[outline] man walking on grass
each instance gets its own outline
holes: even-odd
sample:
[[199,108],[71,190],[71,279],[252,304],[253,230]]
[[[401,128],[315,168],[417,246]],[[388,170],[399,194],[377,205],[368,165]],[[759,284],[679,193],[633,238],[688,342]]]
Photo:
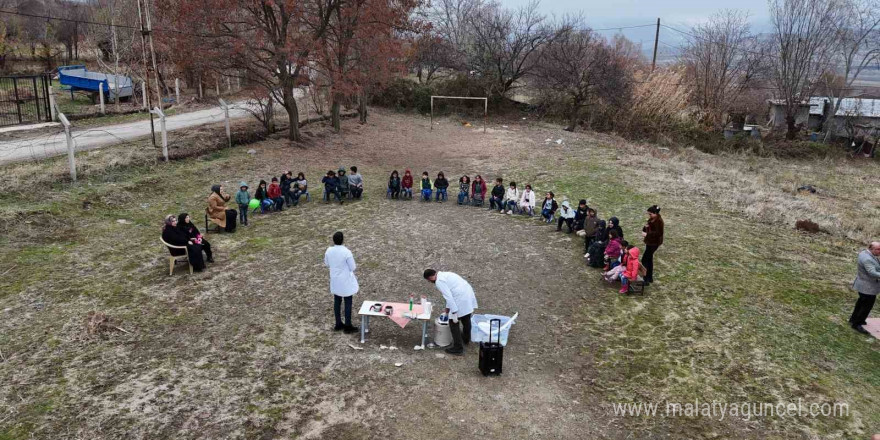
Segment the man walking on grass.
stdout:
[[[434,284],[441,293],[446,301],[445,313],[447,313],[450,321],[449,326],[453,339],[453,346],[445,350],[448,354],[461,355],[464,351],[464,344],[469,344],[471,336],[471,316],[477,304],[473,288],[463,277],[451,272],[438,272],[433,269],[426,269],[423,275],[425,279]],[[459,325],[459,319],[463,327],[463,332]]]
[[[358,292],[359,288],[358,282],[354,273],[356,266],[352,253],[347,247],[343,246],[344,237],[342,232],[338,231],[333,236],[334,245],[326,250],[324,258],[324,265],[328,267],[330,272],[330,293],[334,295],[335,332],[341,330],[345,333],[354,333],[358,331],[357,327],[351,325],[352,296]],[[344,326],[341,317],[341,306],[344,301]]]
[[867,248],[859,253],[858,258],[858,265],[857,276],[853,284],[853,290],[857,291],[859,296],[849,322],[854,330],[864,334],[870,334],[863,326],[864,326],[875,302],[877,294],[880,293],[880,242],[872,242]]

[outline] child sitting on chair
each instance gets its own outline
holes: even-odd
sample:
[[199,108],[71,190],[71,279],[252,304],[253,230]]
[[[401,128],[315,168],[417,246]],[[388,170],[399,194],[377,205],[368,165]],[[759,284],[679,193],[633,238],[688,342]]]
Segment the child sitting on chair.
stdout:
[[526,184],[523,192],[519,201],[519,205],[522,213],[530,216],[534,216],[534,209],[536,205],[536,196],[532,189],[531,184]]
[[268,194],[267,185],[266,180],[260,180],[257,190],[255,192],[254,198],[260,201],[260,210],[262,214],[266,213],[268,209],[273,205],[273,201],[271,199]]
[[608,231],[608,237],[609,239],[604,252],[605,269],[606,271],[612,269],[619,264],[619,259],[622,253],[621,240],[616,230],[612,229]]
[[391,174],[388,185],[387,194],[391,199],[398,199],[400,195],[401,189],[401,180],[397,171],[395,169]]
[[470,200],[470,190],[471,182],[469,176],[465,175],[459,179],[459,183],[460,191],[458,197],[458,205],[462,205]]
[[482,175],[477,175],[472,183],[471,198],[472,203],[476,206],[482,206],[487,189],[486,183],[481,176]]
[[622,286],[619,293],[624,294],[628,293],[630,283],[638,280],[639,264],[640,266],[639,258],[640,252],[638,248],[630,245],[628,245],[627,254],[625,261],[625,268],[621,276],[621,280]]
[[448,180],[445,178],[445,174],[441,171],[434,182],[434,186],[436,190],[436,194],[435,198],[437,202],[446,201],[447,199],[447,191],[449,184]]
[[268,188],[267,193],[270,198],[274,204],[275,211],[283,211],[284,200],[280,186],[277,177],[272,177],[271,182]]
[[413,183],[414,185],[413,177],[410,170],[406,169],[403,177],[401,180],[402,195],[411,199],[413,195]]
[[431,202],[432,188],[433,188],[432,183],[426,170],[425,172],[422,173],[421,182],[421,188],[422,200],[427,202]]
[[546,223],[552,223],[555,217],[555,214],[558,208],[558,205],[554,198],[555,196],[553,192],[547,192],[545,198],[542,204],[542,216]]

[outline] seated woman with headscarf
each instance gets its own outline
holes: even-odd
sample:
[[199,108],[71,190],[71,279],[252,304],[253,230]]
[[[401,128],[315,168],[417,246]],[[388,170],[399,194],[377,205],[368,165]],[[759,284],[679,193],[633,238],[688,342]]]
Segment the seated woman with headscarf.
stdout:
[[[178,227],[178,219],[173,215],[168,215],[165,219],[165,225],[163,226],[162,239],[166,244],[173,246],[183,246],[187,247],[186,254],[188,254],[189,262],[192,266],[194,271],[200,272],[206,267],[202,255],[202,246],[189,239],[183,229]],[[183,256],[185,252],[183,249],[169,248],[171,256]]]
[[236,223],[237,211],[233,209],[227,209],[226,204],[231,198],[231,196],[222,192],[224,186],[220,185],[213,185],[211,188],[212,194],[207,198],[208,206],[205,210],[209,220],[220,227],[225,229],[226,232],[234,232],[236,228]]
[[204,238],[196,226],[192,223],[191,218],[187,213],[183,213],[178,216],[177,227],[182,230],[190,242],[191,242],[195,245],[200,245],[207,258],[206,260],[209,264],[214,262],[210,243]]

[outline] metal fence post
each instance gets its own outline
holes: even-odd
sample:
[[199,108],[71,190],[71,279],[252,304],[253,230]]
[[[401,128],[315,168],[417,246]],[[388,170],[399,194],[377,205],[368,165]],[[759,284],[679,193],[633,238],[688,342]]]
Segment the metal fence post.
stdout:
[[179,78],[175,78],[175,86],[176,104],[180,105],[180,93]]
[[227,86],[227,91],[230,92],[232,91],[231,80],[231,78],[229,77],[226,78]]
[[166,124],[166,117],[163,111],[159,107],[155,107],[151,112],[159,117],[160,121],[161,138],[162,144],[163,157],[166,162],[170,161],[169,160],[168,151],[168,146]]
[[51,117],[51,121],[55,121],[58,120],[56,107],[55,100],[54,89],[51,85],[48,88],[48,95],[50,110]]
[[74,183],[77,179],[74,146],[73,140],[71,132],[71,127],[70,123],[64,114],[59,112],[58,115],[60,121],[64,127],[67,146],[70,175]]
[[105,114],[105,108],[104,97],[103,84],[99,85],[99,94],[100,108],[100,112],[102,115]]
[[223,99],[219,99],[219,102],[224,111],[225,124],[225,128],[228,141],[228,147],[232,147],[231,131],[230,124],[229,111],[229,107],[227,103]]
[[220,90],[219,77],[215,78],[215,83],[216,93],[219,98],[220,94]]

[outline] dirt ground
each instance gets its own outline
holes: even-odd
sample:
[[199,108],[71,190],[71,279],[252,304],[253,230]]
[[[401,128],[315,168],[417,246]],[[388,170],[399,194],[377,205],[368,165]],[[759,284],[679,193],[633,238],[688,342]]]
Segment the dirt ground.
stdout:
[[[674,180],[665,175],[663,188],[651,188],[651,174],[622,173],[629,158],[614,147],[614,139],[571,133],[521,120],[494,121],[488,133],[444,119],[431,130],[427,118],[378,111],[365,126],[346,120],[341,134],[332,134],[322,125],[306,128],[306,141],[297,147],[277,139],[166,164],[131,165],[74,186],[54,184],[30,210],[12,218],[13,207],[36,195],[6,190],[7,230],[2,242],[0,364],[0,439],[333,438],[337,439],[464,437],[499,438],[859,438],[877,428],[876,399],[880,375],[864,375],[880,356],[876,347],[836,328],[850,298],[840,285],[850,278],[852,241],[805,238],[804,249],[775,248],[759,238],[785,243],[797,234],[780,225],[761,225],[712,206],[704,197],[677,191]],[[655,191],[669,206],[667,243],[658,255],[658,281],[644,297],[622,298],[582,261],[582,240],[537,221],[454,204],[387,200],[384,196],[388,173],[409,168],[415,174],[444,172],[453,183],[463,174],[534,183],[539,193],[549,188],[574,200],[587,197],[604,219],[618,212],[627,233],[636,236]],[[373,320],[368,342],[361,346],[357,336],[332,332],[332,299],[321,257],[336,230],[342,230],[357,261],[361,291],[355,298],[355,309],[366,299],[404,301],[410,293],[425,294],[442,305],[441,295],[420,276],[425,267],[459,272],[474,286],[482,313],[521,315],[511,331],[501,377],[484,378],[477,369],[477,347],[468,347],[465,357],[449,357],[440,350],[414,351],[420,328],[413,322],[403,329],[386,320]],[[157,239],[164,214],[188,211],[202,226],[204,201],[212,183],[223,183],[231,194],[241,179],[254,183],[287,170],[306,172],[314,200],[279,214],[251,215],[251,225],[231,234],[208,233],[218,261],[204,273],[189,276],[182,267],[168,277],[166,256]],[[855,415],[840,421],[618,417],[609,410],[612,403],[719,395],[735,400],[811,398],[850,401]],[[340,205],[319,203],[319,179],[327,169],[359,166],[367,179],[365,200]],[[85,334],[84,319],[94,309],[113,317],[116,326],[98,337]],[[805,313],[777,335],[761,337],[767,326],[792,313]],[[742,237],[726,255],[712,243],[726,233]],[[719,267],[701,268],[698,256],[718,251]],[[778,249],[801,253],[793,259],[776,255]],[[720,295],[718,283],[741,282]],[[819,257],[833,260],[823,270],[815,267]],[[751,279],[780,279],[777,285]],[[709,240],[696,240],[697,227]],[[767,265],[749,265],[756,258]]]

